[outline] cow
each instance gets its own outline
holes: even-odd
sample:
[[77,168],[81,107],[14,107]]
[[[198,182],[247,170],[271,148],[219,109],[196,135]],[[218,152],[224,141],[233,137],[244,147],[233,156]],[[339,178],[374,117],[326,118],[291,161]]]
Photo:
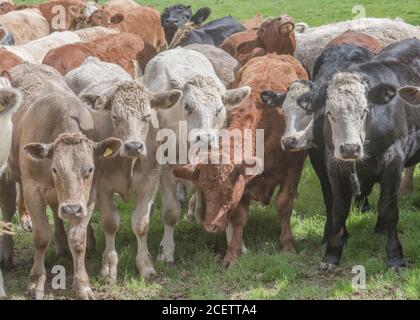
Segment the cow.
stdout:
[[50,31],[49,24],[47,20],[41,15],[40,11],[33,9],[23,9],[25,10],[13,11],[9,12],[0,16],[0,25],[13,35],[15,45],[21,45],[40,38],[49,35]]
[[[313,168],[319,179],[326,209],[327,217],[324,233],[323,244],[326,240],[331,224],[332,194],[331,185],[328,177],[325,156],[325,143],[323,134],[326,93],[328,83],[336,73],[345,71],[353,64],[366,62],[373,58],[373,53],[364,47],[346,44],[336,46],[326,49],[316,61],[314,69],[314,77],[312,81],[296,81],[291,85],[286,93],[277,93],[266,91],[262,93],[261,98],[268,106],[281,108],[285,114],[285,129],[284,134],[281,138],[281,143],[284,150],[291,151],[298,151],[307,150]],[[365,211],[370,208],[367,199],[357,198],[357,202]]]
[[141,36],[143,40],[147,41],[160,51],[165,47],[166,42],[164,32],[161,24],[159,11],[150,7],[140,7],[129,10],[130,11],[123,14],[119,13],[112,16],[106,9],[99,9],[93,12],[87,20],[86,24],[84,25],[93,27],[97,26],[108,27],[123,32],[129,32]]
[[238,61],[231,56],[223,50],[212,45],[192,44],[193,45],[186,46],[185,49],[192,50],[199,52],[205,56],[211,63],[217,75],[220,79],[226,88],[230,88],[231,84],[234,82],[236,73],[240,68],[241,66]]
[[231,16],[227,16],[222,18],[211,21],[205,24],[198,28],[192,29],[187,37],[180,42],[180,46],[186,46],[192,44],[208,44],[218,46],[227,38],[233,34],[244,31],[246,27],[244,27]]
[[[143,80],[147,88],[155,93],[175,89],[182,90],[183,98],[172,109],[157,111],[155,129],[163,129],[156,138],[147,145],[148,150],[164,149],[168,147],[168,158],[179,145],[188,148],[185,141],[172,140],[172,134],[182,133],[181,121],[186,123],[186,133],[190,142],[190,149],[200,145],[214,145],[217,141],[217,136],[214,130],[223,127],[227,119],[227,111],[235,107],[249,95],[250,87],[240,87],[227,91],[215,73],[211,64],[206,57],[195,51],[182,48],[175,48],[161,53],[149,62],[146,68]],[[174,228],[180,216],[181,208],[177,193],[177,181],[171,172],[172,161],[180,162],[176,159],[165,158],[166,150],[153,157],[153,161],[139,161],[134,171],[139,178],[133,185],[139,184],[141,191],[136,198],[136,208],[132,217],[133,227],[138,243],[138,250],[136,260],[138,269],[144,277],[151,277],[155,272],[147,247],[147,238],[149,226],[150,211],[160,183],[160,188],[162,200],[162,208],[165,232],[160,245],[158,259],[167,263],[174,262],[175,243],[173,237]],[[160,146],[162,139],[165,140],[164,132],[169,133],[169,138],[164,146]],[[180,156],[188,158],[183,152]]]
[[255,17],[246,20],[242,22],[242,25],[248,30],[258,30],[261,25],[264,21],[263,15],[259,12],[258,12]]
[[[47,205],[52,209],[54,220],[64,219],[69,223],[67,240],[73,259],[74,272],[73,281],[73,289],[78,299],[90,299],[94,298],[89,282],[89,278],[85,267],[86,231],[95,203],[95,191],[94,182],[95,170],[99,169],[100,163],[117,155],[122,144],[119,139],[109,138],[100,142],[94,142],[87,136],[95,136],[93,119],[89,111],[66,85],[62,77],[50,66],[24,63],[11,70],[12,85],[22,91],[25,96],[25,104],[15,115],[13,122],[14,127],[11,152],[9,158],[10,184],[1,186],[2,192],[7,189],[7,194],[2,196],[2,205],[11,209],[3,213],[9,222],[15,211],[16,196],[14,186],[15,181],[22,185],[25,203],[31,215],[33,226],[34,263],[29,276],[28,293],[32,298],[43,299],[46,274],[44,258],[50,241],[51,233],[46,212]],[[56,247],[65,242],[66,232],[62,229],[56,231]],[[11,243],[2,243],[1,252],[8,252],[10,257],[2,257],[11,260]]]
[[86,3],[82,0],[57,0],[53,1],[47,1],[47,2],[34,5],[22,5],[18,8],[31,8],[38,9],[41,14],[48,21],[50,32],[58,31],[75,30],[77,24],[76,17],[85,9]]
[[420,76],[418,69],[420,58],[420,39],[410,38],[388,46],[368,62],[354,65],[346,71],[335,74],[327,89],[326,112],[327,120],[324,129],[327,167],[332,189],[333,202],[332,209],[332,222],[321,267],[327,270],[332,270],[338,265],[345,241],[344,229],[349,212],[352,195],[358,192],[363,196],[368,196],[376,182],[381,187],[378,205],[378,219],[375,229],[375,233],[383,233],[387,236],[386,253],[388,267],[398,270],[405,267],[402,247],[398,237],[397,226],[399,218],[398,197],[402,172],[405,167],[412,166],[420,161],[419,143],[420,137],[418,126],[420,119],[416,106],[398,97],[398,88],[409,85],[420,86]]
[[210,16],[211,12],[210,8],[206,7],[200,8],[193,16],[191,6],[181,5],[178,4],[165,8],[161,15],[161,24],[164,29],[166,41],[169,45],[172,41],[174,36],[178,29],[187,23],[190,22],[199,27]]
[[[237,146],[231,144],[231,139],[225,140],[214,155],[208,157],[217,157],[217,164],[207,163],[199,163],[173,169],[175,176],[192,181],[203,195],[205,204],[204,229],[209,232],[219,232],[228,228],[228,249],[223,261],[223,267],[232,267],[241,253],[243,241],[243,231],[248,219],[250,201],[257,201],[267,205],[271,202],[272,196],[276,187],[280,186],[279,192],[276,198],[276,206],[281,222],[281,230],[280,241],[284,252],[294,251],[293,236],[290,223],[294,199],[297,195],[297,188],[306,155],[304,151],[290,153],[283,150],[279,138],[284,133],[284,116],[281,110],[266,107],[260,99],[260,93],[264,90],[269,89],[285,92],[292,83],[297,80],[309,80],[306,71],[296,59],[288,55],[269,54],[265,56],[252,59],[242,67],[237,76],[236,86],[249,85],[252,89],[251,96],[242,102],[240,106],[230,112],[228,130],[239,135],[241,146],[244,144],[241,156],[242,161],[234,161]],[[263,159],[254,153],[257,148],[257,137],[253,137],[250,144],[245,144],[244,136],[247,129],[255,133],[257,129],[264,129],[264,139],[263,146],[259,146],[264,150]],[[247,167],[255,167],[259,169],[247,173]],[[246,153],[247,146],[252,152]],[[226,149],[223,143],[227,143]]]
[[125,70],[134,78],[136,74],[135,69],[136,62],[144,73],[146,64],[157,54],[156,49],[137,35],[126,33],[118,33],[120,34],[111,35],[100,38],[90,42],[84,43],[81,42],[67,45],[49,51],[45,57],[42,63],[52,66],[64,76],[70,71],[76,68],[82,64],[88,56],[98,57],[102,61],[119,64]]
[[314,63],[329,42],[336,37],[346,31],[362,32],[373,37],[379,41],[383,47],[396,42],[412,37],[420,38],[420,27],[411,25],[397,20],[373,18],[359,19],[339,22],[309,29],[297,34],[297,48],[294,56],[298,58],[312,75]]
[[223,42],[220,47],[232,55],[243,65],[253,57],[265,55],[267,53],[288,54],[293,55],[296,48],[296,43],[294,31],[294,23],[292,18],[288,15],[284,15],[279,17],[267,20],[261,25],[256,33],[252,29],[239,34],[235,34]]
[[[125,202],[129,201],[134,192],[136,199],[143,196],[143,175],[138,175],[139,170],[133,171],[133,167],[147,171],[151,164],[156,162],[156,149],[151,148],[156,138],[156,132],[149,135],[153,113],[157,110],[174,106],[182,96],[182,92],[178,90],[169,90],[154,94],[149,91],[140,83],[131,79],[130,75],[118,65],[102,62],[95,58],[89,58],[78,68],[73,70],[67,74],[65,79],[68,84],[90,108],[97,110],[93,114],[96,131],[100,139],[105,139],[111,136],[115,136],[123,141],[123,145],[118,156],[104,164],[103,168],[98,172],[97,185],[102,228],[106,238],[106,245],[103,256],[101,276],[109,282],[115,283],[117,276],[117,265],[118,259],[114,241],[119,225],[119,213],[113,201],[113,195],[116,191]],[[133,230],[138,230],[140,226],[136,224],[133,217]],[[137,206],[142,206],[147,204],[137,202]],[[142,161],[147,163],[146,167],[142,166]],[[155,181],[157,188],[159,182]]]

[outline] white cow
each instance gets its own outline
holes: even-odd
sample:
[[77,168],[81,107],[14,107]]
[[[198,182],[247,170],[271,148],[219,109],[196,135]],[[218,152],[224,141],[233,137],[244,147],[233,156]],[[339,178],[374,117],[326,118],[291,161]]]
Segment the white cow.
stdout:
[[409,38],[415,37],[420,39],[420,27],[411,25],[398,20],[371,18],[365,18],[356,20],[344,21],[325,25],[318,27],[310,28],[302,33],[296,33],[297,45],[295,57],[299,59],[312,75],[313,68],[315,61],[320,55],[328,43],[333,39],[342,33],[347,31],[362,32],[367,34],[377,39],[384,47],[390,44]]
[[[205,145],[218,143],[218,137],[213,130],[225,127],[227,120],[227,111],[239,105],[250,93],[250,87],[227,90],[217,76],[209,60],[199,52],[182,48],[178,48],[163,52],[150,61],[146,67],[143,82],[154,93],[175,89],[183,90],[183,97],[173,108],[165,110],[158,109],[155,119],[159,124],[158,129],[170,129],[177,135],[180,128],[180,121],[185,121],[191,144],[201,143]],[[147,236],[149,224],[150,210],[157,190],[156,183],[160,180],[164,226],[164,235],[160,245],[158,260],[170,263],[174,261],[175,244],[173,237],[174,227],[180,217],[181,207],[177,196],[176,187],[177,181],[172,174],[171,165],[164,165],[142,161],[138,161],[134,170],[134,185],[140,185],[142,191],[137,195],[136,208],[132,218],[134,231],[138,241],[138,249],[136,261],[138,269],[142,275],[147,277],[155,273],[147,247]],[[155,149],[158,143],[154,140],[154,146],[147,146],[151,150]],[[180,147],[179,142],[175,142],[175,147]]]

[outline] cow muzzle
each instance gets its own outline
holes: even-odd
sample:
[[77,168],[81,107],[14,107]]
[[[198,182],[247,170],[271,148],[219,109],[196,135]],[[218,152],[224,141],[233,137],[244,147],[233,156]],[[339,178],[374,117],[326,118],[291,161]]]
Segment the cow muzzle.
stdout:
[[353,161],[360,159],[361,155],[362,147],[358,144],[346,144],[344,143],[339,146],[339,153],[342,160]]
[[296,137],[292,136],[283,136],[281,139],[281,143],[285,151],[291,151],[295,150],[298,144],[298,141]]
[[146,148],[144,144],[145,143],[140,142],[132,141],[124,144],[123,156],[134,157],[145,156],[146,154]]
[[86,216],[87,216],[87,211],[85,206],[80,202],[69,202],[67,203],[62,203],[59,208],[59,214],[60,218],[65,219],[78,218],[82,218]]

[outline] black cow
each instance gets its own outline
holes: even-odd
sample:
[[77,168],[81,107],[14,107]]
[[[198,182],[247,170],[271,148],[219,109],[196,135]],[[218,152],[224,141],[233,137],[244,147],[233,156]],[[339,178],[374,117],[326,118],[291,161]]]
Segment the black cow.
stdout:
[[398,96],[398,88],[409,85],[420,86],[420,40],[412,38],[390,45],[369,62],[351,66],[347,72],[335,74],[327,89],[326,112],[329,121],[325,121],[324,133],[326,145],[326,157],[329,177],[332,187],[333,200],[332,213],[332,223],[327,242],[327,246],[322,267],[330,270],[339,263],[345,241],[343,232],[350,208],[352,194],[350,173],[355,166],[362,196],[367,196],[375,183],[379,183],[381,190],[378,206],[379,214],[375,231],[387,234],[387,243],[386,247],[388,266],[397,269],[404,267],[403,253],[397,231],[397,225],[399,217],[398,198],[402,171],[405,167],[414,165],[420,161],[420,108],[405,101]]
[[211,9],[207,7],[200,8],[193,16],[191,6],[182,5],[178,4],[165,8],[161,15],[161,24],[164,29],[166,40],[168,44],[170,44],[178,28],[182,26],[188,22],[192,22],[199,27],[211,14]]
[[[323,135],[326,94],[326,90],[328,83],[336,73],[344,71],[352,64],[366,62],[373,58],[373,53],[367,49],[354,45],[344,44],[326,49],[315,62],[313,81],[298,81],[290,86],[287,93],[279,94],[270,91],[266,91],[261,94],[261,99],[271,107],[282,106],[286,116],[286,127],[285,132],[282,138],[282,145],[285,150],[296,151],[309,149],[308,152],[312,165],[320,181],[327,213],[327,220],[325,226],[323,242],[326,242],[327,233],[331,225],[332,191],[327,172],[325,157],[324,134]],[[362,212],[369,209],[367,198],[361,199],[357,196],[356,200],[362,207]]]

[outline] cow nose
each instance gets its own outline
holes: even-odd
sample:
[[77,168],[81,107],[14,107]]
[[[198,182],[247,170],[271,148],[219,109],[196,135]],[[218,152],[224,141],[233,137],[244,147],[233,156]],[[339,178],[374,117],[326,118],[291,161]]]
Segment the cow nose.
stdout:
[[143,143],[137,142],[129,142],[125,144],[125,147],[126,151],[130,153],[135,152],[140,152],[142,151],[144,147]]
[[360,153],[361,149],[360,145],[358,144],[344,144],[344,143],[340,145],[340,152],[343,158],[346,159],[356,159]]
[[296,148],[298,142],[296,138],[292,136],[288,137],[282,137],[282,143],[285,150],[291,150],[295,148]]
[[83,214],[83,207],[79,204],[70,204],[62,206],[62,213],[66,214],[67,215],[79,216]]
[[167,19],[166,22],[167,25],[175,26],[177,25],[179,20],[177,19]]

